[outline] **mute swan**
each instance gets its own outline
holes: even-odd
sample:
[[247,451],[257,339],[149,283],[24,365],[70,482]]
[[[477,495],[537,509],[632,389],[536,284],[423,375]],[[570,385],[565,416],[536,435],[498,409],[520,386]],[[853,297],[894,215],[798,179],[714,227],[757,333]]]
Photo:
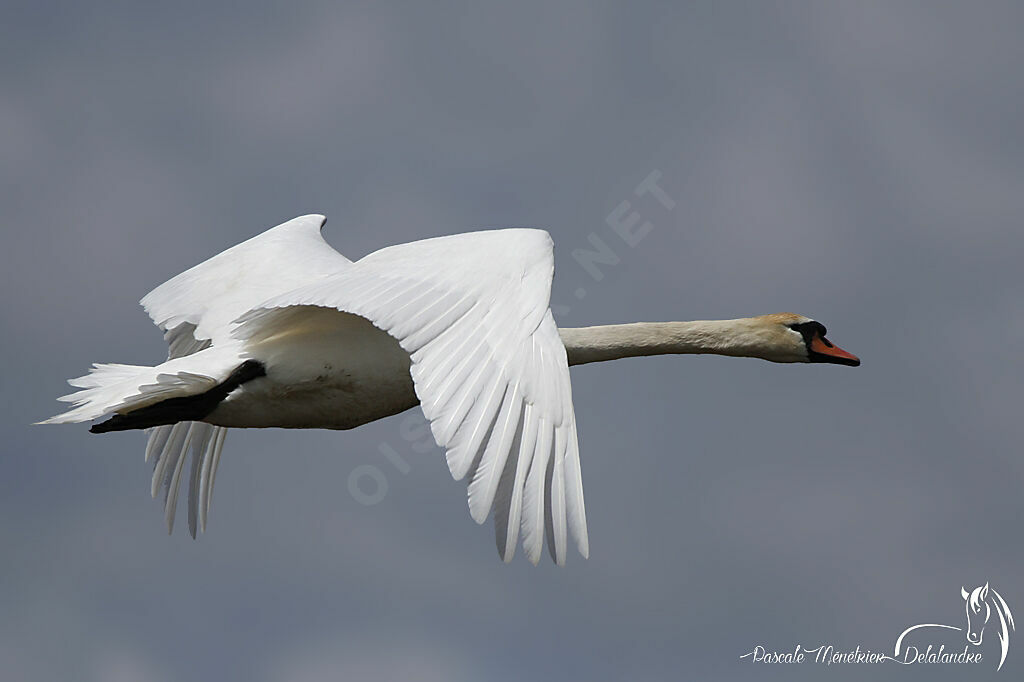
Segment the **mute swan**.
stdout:
[[546,535],[549,552],[559,566],[565,562],[569,531],[581,556],[590,554],[568,366],[640,355],[703,353],[760,358],[775,362],[824,362],[858,366],[860,360],[826,340],[822,324],[789,312],[734,320],[627,324],[558,330],[548,305],[553,268],[552,240],[544,230],[506,229],[441,237],[385,248],[352,263],[322,240],[323,215],[307,215],[288,221],[219,254],[162,284],[140,301],[170,344],[167,361],[154,367],[96,363],[88,375],[68,382],[81,390],[61,398],[74,408],[41,423],[83,422],[113,413],[111,418],[90,428],[93,433],[149,428],[146,460],[154,459],[152,494],[164,487],[166,524],[171,531],[187,452],[192,452],[188,486],[189,531],[205,527],[218,464],[227,428],[264,427],[349,429],[420,405],[455,479],[467,477],[471,517],[481,524],[493,509],[499,555],[511,561],[520,536],[528,559],[536,565]]

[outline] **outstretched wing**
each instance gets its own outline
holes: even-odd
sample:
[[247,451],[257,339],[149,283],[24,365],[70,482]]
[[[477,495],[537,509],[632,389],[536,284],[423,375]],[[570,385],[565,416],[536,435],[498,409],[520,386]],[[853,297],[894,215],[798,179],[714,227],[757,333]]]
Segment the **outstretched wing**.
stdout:
[[[234,319],[255,305],[273,296],[327,276],[352,264],[322,239],[321,231],[326,219],[321,215],[306,215],[291,220],[233,247],[178,275],[153,290],[142,299],[142,305],[163,332],[169,348],[168,359],[190,355],[228,337]],[[199,422],[183,422],[149,429],[145,460],[153,459],[152,495],[163,488],[165,517],[169,533],[173,528],[177,501],[187,453],[191,449],[192,459],[189,471],[188,520],[190,533],[194,538],[198,528],[205,529],[214,481],[227,429]]]
[[321,231],[326,219],[321,215],[306,215],[288,221],[224,251],[172,278],[146,295],[140,302],[155,323],[164,331],[172,351],[189,349],[189,336],[200,342],[227,339],[234,320],[249,309],[272,297],[310,283],[351,266],[351,262],[323,240]]
[[437,443],[446,450],[448,466],[456,480],[469,476],[468,497],[472,517],[481,524],[493,507],[499,554],[510,561],[521,533],[527,558],[537,563],[547,529],[549,551],[559,565],[565,562],[568,527],[584,557],[589,551],[575,423],[566,353],[548,306],[553,269],[552,243],[546,231],[527,229],[509,229],[443,237],[383,249],[368,256],[335,275],[271,299],[244,315],[234,333],[238,339],[251,339],[273,333],[303,306],[327,307],[362,316],[395,337],[412,358],[411,372],[416,391]]

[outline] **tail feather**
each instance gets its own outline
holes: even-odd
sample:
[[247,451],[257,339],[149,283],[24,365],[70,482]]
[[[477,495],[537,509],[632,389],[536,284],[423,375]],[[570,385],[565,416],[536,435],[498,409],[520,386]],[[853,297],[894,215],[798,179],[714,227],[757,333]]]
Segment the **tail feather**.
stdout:
[[[90,374],[73,379],[68,380],[68,384],[75,387],[85,389],[99,387],[112,382],[120,381],[134,377],[141,368],[140,366],[121,364],[103,364],[95,363],[92,368]],[[66,402],[73,402],[77,400],[75,392],[57,399]]]
[[218,386],[222,377],[185,371],[171,372],[163,371],[166,366],[179,361],[169,361],[156,367],[125,365],[95,364],[89,375],[70,380],[69,384],[82,390],[60,397],[61,401],[74,403],[73,409],[37,423],[43,424],[74,423],[92,420],[110,413],[123,413],[141,409],[171,398],[198,395]]

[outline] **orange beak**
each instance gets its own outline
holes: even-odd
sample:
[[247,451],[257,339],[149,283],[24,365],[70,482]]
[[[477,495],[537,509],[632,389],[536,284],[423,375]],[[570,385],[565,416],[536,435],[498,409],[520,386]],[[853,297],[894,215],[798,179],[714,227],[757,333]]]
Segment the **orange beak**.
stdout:
[[816,333],[810,343],[811,350],[818,355],[827,357],[822,361],[853,366],[860,366],[860,361],[858,357],[834,345]]

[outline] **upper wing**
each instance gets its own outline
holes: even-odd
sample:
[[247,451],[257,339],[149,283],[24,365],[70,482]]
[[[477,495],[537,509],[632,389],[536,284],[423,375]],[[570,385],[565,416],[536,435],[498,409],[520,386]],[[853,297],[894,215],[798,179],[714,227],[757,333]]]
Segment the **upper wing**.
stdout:
[[[306,215],[288,221],[229,249],[178,275],[147,294],[141,302],[154,321],[164,332],[169,360],[190,355],[210,346],[212,342],[227,338],[233,319],[265,299],[339,271],[352,263],[323,240],[321,233],[326,218],[320,215]],[[164,493],[165,518],[169,532],[173,529],[176,506],[187,453],[192,451],[188,490],[188,525],[193,538],[199,528],[205,529],[214,481],[227,429],[199,422],[184,422],[149,429],[146,460],[153,459],[152,496],[162,488]]]
[[153,320],[164,332],[173,358],[177,352],[188,354],[204,346],[203,342],[227,338],[233,321],[243,313],[267,299],[335,273],[352,264],[323,240],[320,231],[326,220],[323,215],[306,215],[288,221],[224,251],[165,282],[144,297],[140,302]]
[[536,564],[547,527],[549,551],[559,565],[565,562],[568,526],[583,557],[589,553],[576,432],[566,354],[548,306],[553,269],[552,243],[546,231],[527,229],[512,229],[450,236],[391,247],[375,252],[335,275],[263,302],[240,319],[234,336],[244,339],[272,332],[276,324],[287,325],[288,309],[297,306],[331,307],[364,317],[396,338],[412,358],[411,372],[416,391],[437,443],[446,449],[448,466],[456,480],[470,474],[469,503],[472,517],[481,524],[494,506],[499,553],[507,561],[511,559],[521,531],[526,555]]

